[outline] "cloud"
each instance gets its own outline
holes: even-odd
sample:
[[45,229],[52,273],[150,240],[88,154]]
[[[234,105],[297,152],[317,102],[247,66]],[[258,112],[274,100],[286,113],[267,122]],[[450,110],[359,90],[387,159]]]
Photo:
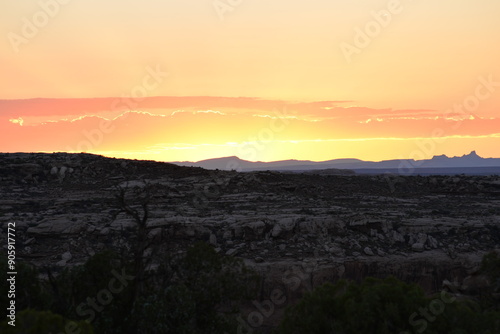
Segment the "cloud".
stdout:
[[[405,117],[422,118],[442,117],[444,113],[434,110],[416,110],[406,109],[402,110],[369,108],[354,105],[352,101],[322,101],[304,102],[262,99],[246,97],[149,97],[137,100],[128,97],[116,98],[60,99],[0,100],[0,117],[32,119],[29,123],[40,123],[46,120],[60,120],[77,119],[84,116],[99,116],[107,118],[114,118],[131,111],[164,116],[182,112],[200,113],[207,112],[234,114],[248,113],[258,116],[270,116],[274,110],[286,109],[294,113],[296,117],[309,121],[316,121],[328,119],[350,119],[362,121],[372,118],[392,119]],[[459,114],[448,113],[448,118]]]
[[19,118],[13,119],[9,119],[9,123],[10,122],[14,124],[20,124],[18,125],[23,126],[24,122],[24,121],[20,116]]
[[[456,136],[463,137],[493,136],[500,127],[500,119],[466,115],[443,114],[433,110],[410,110],[374,109],[350,105],[349,101],[289,102],[248,98],[197,97],[156,97],[143,100],[145,109],[116,111],[106,109],[115,99],[45,99],[0,101],[0,132],[5,139],[0,144],[0,151],[87,151],[97,150],[114,152],[124,151],[158,150],[158,144],[177,150],[190,150],[189,145],[226,145],[231,142],[235,143],[257,141],[261,137],[271,141],[292,141],[365,140],[380,138],[427,138],[438,135],[444,137]],[[183,143],[189,146],[180,146],[175,143]]]

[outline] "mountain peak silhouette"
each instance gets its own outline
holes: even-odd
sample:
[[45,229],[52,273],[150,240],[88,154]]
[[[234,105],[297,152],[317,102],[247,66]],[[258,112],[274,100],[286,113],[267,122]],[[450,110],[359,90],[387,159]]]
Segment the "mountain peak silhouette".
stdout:
[[477,153],[475,150],[474,151],[470,151],[472,152],[467,155],[464,155],[461,157],[466,158],[473,158],[477,159],[477,158],[481,159],[481,158]]

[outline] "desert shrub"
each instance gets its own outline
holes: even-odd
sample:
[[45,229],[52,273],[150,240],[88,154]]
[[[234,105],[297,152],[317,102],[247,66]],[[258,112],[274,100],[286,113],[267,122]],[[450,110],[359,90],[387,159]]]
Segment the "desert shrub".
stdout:
[[[253,296],[257,279],[255,275],[244,266],[242,260],[218,254],[212,247],[204,243],[198,243],[188,249],[186,254],[177,258],[155,272],[149,272],[143,276],[144,281],[139,292],[135,289],[134,262],[129,257],[109,251],[94,255],[85,264],[66,268],[58,273],[46,269],[48,279],[42,281],[36,268],[23,264],[17,264],[16,291],[16,308],[19,313],[18,323],[26,323],[26,327],[17,327],[15,332],[0,331],[2,333],[55,333],[64,332],[64,327],[74,325],[68,323],[69,319],[91,325],[80,333],[87,333],[89,328],[101,333],[236,333],[236,325],[235,316],[239,309],[240,302]],[[5,280],[0,283],[3,292],[0,297],[3,305],[8,305],[7,292],[9,283]],[[1,264],[2,270],[7,271],[7,264],[4,259]]]
[[[16,302],[16,309],[20,310],[30,308],[41,310],[47,309],[51,304],[50,296],[44,288],[43,283],[38,279],[39,273],[36,267],[21,261],[16,261],[15,270],[17,273],[15,282],[16,286],[15,298]],[[5,279],[0,281],[0,301],[1,305],[9,305],[8,295],[9,287],[10,283]],[[10,272],[6,254],[0,254],[0,270],[5,273]]]
[[498,252],[493,251],[485,255],[482,260],[480,269],[480,273],[488,278],[492,285],[485,290],[480,296],[481,302],[484,308],[488,308],[493,310],[500,311],[500,256]]
[[487,334],[500,333],[500,313],[492,311],[485,311],[481,309],[480,304],[472,300],[466,300],[462,301],[457,301],[447,305],[442,314],[436,315],[434,321],[429,321],[427,330],[424,333],[435,334],[445,333],[456,334]]
[[195,315],[196,313],[196,302],[192,292],[186,286],[179,284],[170,286],[164,289],[160,289],[157,293],[148,295],[140,298],[134,310],[135,320],[142,333],[176,333],[180,334],[197,333],[196,328],[197,328]]
[[133,301],[131,295],[131,279],[121,282],[115,277],[125,275],[130,278],[131,269],[119,255],[110,251],[105,251],[92,256],[85,264],[66,269],[56,277],[52,279],[50,283],[54,300],[51,310],[71,319],[85,320],[91,324],[98,333],[112,333],[120,330],[125,323]]
[[442,333],[465,334],[490,334],[500,332],[500,313],[482,311],[478,304],[472,301],[460,302],[449,295],[439,295],[432,298],[425,297],[423,290],[418,286],[404,283],[393,278],[389,278],[384,280],[367,278],[360,284],[341,281],[336,284],[325,284],[305,296],[298,304],[287,309],[286,314],[277,332],[282,334],[303,333],[328,333],[359,334],[420,333],[437,334]]
[[250,298],[254,294],[257,278],[253,273],[246,268],[241,260],[232,257],[219,255],[211,246],[204,243],[197,243],[189,248],[185,256],[178,260],[172,267],[170,262],[168,269],[160,268],[159,272],[174,270],[175,276],[170,281],[162,285],[160,289],[155,289],[139,300],[133,313],[138,321],[138,328],[141,333],[236,333],[237,325],[233,316],[238,312],[239,302]]
[[426,305],[426,301],[423,291],[415,285],[409,285],[392,278],[381,280],[369,278],[361,284],[351,283],[341,281],[334,285],[328,283],[316,289],[311,293],[305,295],[298,304],[288,309],[280,328],[279,333],[372,333],[396,333],[400,331],[412,329],[407,318],[417,307]]
[[490,252],[483,257],[481,264],[481,269],[480,269],[483,274],[488,275],[492,279],[495,284],[495,286],[498,290],[500,287],[500,255],[496,252]]

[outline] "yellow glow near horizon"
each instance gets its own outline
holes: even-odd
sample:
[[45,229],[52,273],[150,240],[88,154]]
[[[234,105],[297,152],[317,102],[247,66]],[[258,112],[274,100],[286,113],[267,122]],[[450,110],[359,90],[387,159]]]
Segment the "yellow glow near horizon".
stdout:
[[[296,159],[302,160],[321,161],[346,158],[353,158],[353,152],[357,152],[355,158],[368,161],[376,161],[396,159],[413,159],[418,160],[431,158],[435,155],[461,156],[475,150],[482,157],[497,157],[497,146],[491,145],[491,141],[500,139],[500,134],[490,136],[468,137],[443,137],[437,142],[435,138],[379,139],[345,140],[286,141],[267,143],[259,142],[231,143],[216,145],[203,144],[197,145],[187,145],[179,144],[175,146],[153,147],[148,149],[136,151],[94,151],[88,152],[111,157],[163,161],[198,161],[220,157],[236,156],[243,160],[268,162],[272,161]],[[80,153],[76,151],[72,153]]]

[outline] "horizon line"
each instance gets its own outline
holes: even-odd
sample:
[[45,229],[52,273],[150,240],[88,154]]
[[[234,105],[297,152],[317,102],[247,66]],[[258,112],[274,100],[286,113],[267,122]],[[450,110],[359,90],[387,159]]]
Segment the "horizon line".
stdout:
[[99,156],[107,158],[115,159],[128,160],[149,161],[172,163],[197,163],[215,160],[230,159],[235,159],[246,162],[253,163],[270,163],[291,161],[319,163],[341,160],[357,160],[361,162],[374,162],[374,163],[390,161],[422,161],[431,160],[436,157],[444,157],[448,159],[461,158],[473,155],[475,155],[481,159],[500,159],[500,157],[483,157],[477,154],[476,150],[472,150],[470,153],[459,156],[449,156],[445,154],[439,155],[434,155],[430,158],[417,160],[408,158],[399,158],[380,160],[376,161],[372,160],[364,160],[357,158],[337,158],[317,161],[313,160],[305,160],[292,158],[288,159],[264,161],[260,160],[254,160],[256,161],[242,159],[237,156],[224,156],[205,159],[194,161],[171,161],[148,159],[119,158],[91,152],[76,152],[54,151],[20,152],[22,151],[14,152],[0,152],[0,154],[73,154],[71,155],[85,154]]

